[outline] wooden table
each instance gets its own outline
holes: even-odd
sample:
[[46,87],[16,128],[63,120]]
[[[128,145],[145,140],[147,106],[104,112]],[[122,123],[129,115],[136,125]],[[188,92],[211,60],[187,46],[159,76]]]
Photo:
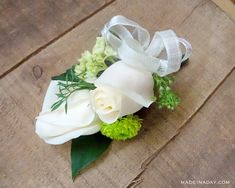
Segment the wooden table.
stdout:
[[[84,188],[95,187],[142,187],[146,188],[159,187],[206,187],[206,184],[191,185],[195,180],[206,181],[216,181],[226,185],[216,184],[211,187],[235,187],[235,57],[235,24],[233,19],[235,8],[228,14],[218,7],[213,1],[207,0],[105,0],[68,0],[58,1],[2,0],[0,4],[0,108],[1,112],[0,141],[0,188],[31,187],[80,187]],[[193,46],[193,54],[188,65],[175,75],[177,79],[174,87],[183,99],[181,104],[176,111],[161,111],[152,106],[146,115],[143,128],[138,136],[130,141],[122,142],[114,142],[108,153],[89,168],[83,171],[73,183],[70,176],[69,155],[70,143],[58,146],[46,145],[35,133],[35,117],[39,112],[51,76],[58,74],[75,63],[83,51],[92,47],[96,37],[104,25],[113,15],[121,14],[137,21],[153,33],[158,30],[170,28],[174,29],[178,35],[187,38]]]

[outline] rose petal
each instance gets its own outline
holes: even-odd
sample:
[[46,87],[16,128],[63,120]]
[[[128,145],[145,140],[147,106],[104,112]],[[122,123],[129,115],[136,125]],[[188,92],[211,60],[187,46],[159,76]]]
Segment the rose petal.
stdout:
[[[44,104],[43,105],[44,112],[40,113],[40,115],[36,118],[39,120],[49,123],[66,127],[70,126],[71,127],[82,127],[86,126],[94,120],[95,114],[90,104],[90,97],[89,90],[83,90],[74,92],[68,99],[68,110],[66,114],[65,112],[65,108],[63,103],[57,110],[51,111],[50,107],[48,110],[48,108],[51,103],[50,99],[54,99],[54,95],[55,95],[58,89],[58,86],[53,83],[51,88],[49,87],[46,95]],[[54,102],[57,100],[53,101]]]
[[138,103],[137,103],[133,100],[130,98],[126,96],[123,96],[122,99],[121,108],[119,116],[121,117],[127,115],[132,114],[140,110],[143,106]]
[[57,96],[55,94],[59,92],[59,89],[57,85],[59,83],[56,81],[51,81],[48,87],[46,94],[44,98],[44,100],[42,108],[42,112],[49,111],[50,111],[50,109],[53,104],[57,99]]
[[[56,95],[58,93],[59,93],[58,81],[54,81],[52,80],[49,85],[45,96],[42,108],[42,112],[49,112],[51,111],[51,107],[58,98]],[[78,92],[76,92],[75,96],[73,93],[68,99],[68,104],[72,105],[73,104],[78,102],[82,99],[87,99],[89,97],[88,92],[90,91],[86,90],[81,90]],[[62,105],[57,109],[64,109],[64,105]]]
[[82,135],[87,135],[94,134],[98,132],[99,132],[100,128],[98,125],[98,124],[89,125],[89,126],[83,128],[67,129],[56,126],[39,121],[37,121],[36,126],[36,132],[46,143],[55,145],[62,144],[70,140],[78,137]]
[[99,126],[96,122],[96,116],[91,106],[90,101],[89,90],[84,90],[78,91],[71,95],[68,100],[68,110],[66,115],[64,108],[64,105],[55,110],[56,111],[51,112],[51,105],[57,100],[56,93],[58,93],[58,87],[56,81],[52,81],[49,86],[45,97],[41,114],[37,117],[36,128],[36,133],[48,143],[55,144],[60,144],[77,137],[84,135],[93,134],[99,131]]
[[104,122],[109,123],[109,124],[114,122],[120,117],[119,114],[120,114],[121,102],[122,97],[120,92],[117,91],[113,88],[105,86],[101,87],[99,87],[92,91],[90,91],[91,98],[91,102],[94,109],[98,115],[100,119]]
[[[91,107],[89,98],[85,100],[84,99],[80,101],[77,103],[72,104],[68,104],[68,110],[65,114],[64,105],[62,109],[55,110],[51,112],[46,112],[40,113],[40,115],[36,118],[39,120],[49,123],[54,124],[58,126],[67,127],[82,127],[86,126],[92,122],[95,116],[95,113]],[[78,97],[80,96],[78,95],[77,95]]]
[[104,122],[110,124],[116,121],[120,116],[119,114],[121,113],[118,111],[113,111],[113,112],[105,114],[99,114],[99,118]]
[[114,88],[120,90],[123,94],[127,96],[137,103],[143,106],[148,107],[149,107],[152,102],[151,97],[154,96],[153,89],[154,84],[153,79],[151,73],[143,70],[137,69],[128,65],[122,61],[118,61],[120,62],[117,62],[112,65],[102,73],[100,77],[95,81],[95,85],[98,87],[104,85],[106,85]]

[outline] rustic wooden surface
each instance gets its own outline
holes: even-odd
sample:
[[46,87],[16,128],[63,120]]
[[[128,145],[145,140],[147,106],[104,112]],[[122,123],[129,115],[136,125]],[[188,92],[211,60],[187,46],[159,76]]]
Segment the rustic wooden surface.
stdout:
[[23,63],[29,58],[36,53],[46,47],[51,43],[75,27],[85,19],[96,12],[100,10],[112,0],[66,0],[60,1],[44,0],[40,1],[22,0],[0,0],[0,57],[1,61],[0,72],[0,76],[9,72],[10,70]]
[[213,0],[213,2],[217,4],[221,9],[225,11],[225,12],[229,17],[235,21],[235,0]]
[[139,183],[140,181],[139,187],[186,187],[190,185],[186,184],[181,184],[181,181],[190,180],[207,180],[224,181],[230,181],[231,183],[226,185],[226,187],[234,187],[234,184],[232,185],[232,181],[234,181],[235,173],[234,167],[235,163],[235,131],[234,127],[235,117],[235,92],[234,88],[235,78],[235,71],[233,71],[224,82],[190,121],[184,129],[180,133],[175,140],[172,140],[156,158],[152,162],[142,175],[138,177]]
[[[1,118],[0,141],[1,145],[0,152],[0,187],[132,187],[136,186],[147,187],[183,187],[178,182],[184,178],[210,179],[214,178],[230,180],[230,186],[235,183],[234,169],[234,126],[235,122],[233,117],[234,111],[234,73],[230,73],[234,70],[235,63],[233,55],[235,50],[235,23],[223,11],[210,0],[150,0],[146,1],[140,0],[116,0],[100,11],[44,47],[39,51],[28,58],[21,65],[4,75],[0,82],[0,88],[1,96],[0,100]],[[145,117],[144,127],[139,135],[134,139],[124,142],[114,142],[108,153],[89,168],[83,171],[81,175],[73,183],[70,178],[69,155],[70,143],[58,146],[47,145],[34,134],[34,117],[39,113],[45,92],[51,77],[61,72],[75,63],[82,51],[91,48],[103,25],[113,16],[118,14],[122,14],[137,21],[150,30],[153,35],[154,31],[170,28],[174,29],[178,35],[185,37],[191,42],[194,51],[189,64],[176,75],[177,79],[175,86],[175,90],[182,95],[183,102],[174,112],[160,111],[153,106],[147,111],[142,112]],[[12,58],[19,59],[18,54],[12,54]],[[44,44],[34,44],[40,49]],[[1,57],[1,67],[4,61],[5,57]],[[69,14],[75,14],[73,8]],[[31,31],[25,31],[30,37]],[[26,56],[32,52],[28,49]],[[17,42],[18,48],[22,45]],[[5,38],[0,41],[5,42]]]

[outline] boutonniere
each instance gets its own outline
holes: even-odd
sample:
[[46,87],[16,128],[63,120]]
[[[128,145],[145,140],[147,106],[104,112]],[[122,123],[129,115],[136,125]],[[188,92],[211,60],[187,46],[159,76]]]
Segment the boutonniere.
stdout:
[[180,97],[171,90],[173,79],[170,74],[179,70],[182,64],[185,63],[191,54],[192,49],[190,43],[184,39],[177,36],[173,30],[168,30],[156,32],[151,41],[149,32],[137,23],[122,16],[115,16],[106,24],[101,32],[101,36],[97,38],[92,51],[86,51],[82,54],[78,64],[74,65],[64,73],[53,77],[46,94],[43,105],[42,110],[37,118],[36,125],[36,132],[46,143],[57,145],[72,140],[71,153],[71,162],[72,178],[74,179],[79,171],[97,159],[106,150],[113,140],[123,141],[135,137],[141,128],[143,120],[135,113],[143,108],[147,108],[154,103],[160,108],[166,108],[172,110],[180,103]]

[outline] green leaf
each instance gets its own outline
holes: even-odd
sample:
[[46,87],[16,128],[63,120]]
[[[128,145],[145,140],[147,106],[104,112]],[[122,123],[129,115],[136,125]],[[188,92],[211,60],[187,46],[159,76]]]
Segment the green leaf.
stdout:
[[74,70],[74,66],[69,69],[65,71],[67,72],[61,74],[57,76],[54,76],[50,79],[54,80],[67,81],[73,82],[76,82],[80,80],[76,75],[75,71]]
[[98,72],[96,76],[99,77],[100,77],[100,75],[105,71],[103,70],[99,72]]
[[[187,59],[181,62],[181,67],[180,65],[181,68],[188,64],[189,57],[188,59],[187,57]],[[182,56],[182,60],[184,58],[185,54],[183,54]]]
[[57,76],[54,76],[50,79],[55,80],[66,81],[66,74],[67,76],[66,72],[64,73],[63,73]]
[[59,109],[59,106],[65,101],[61,100],[58,100],[60,101],[56,101],[51,107],[51,111],[53,111],[57,109],[58,107]]
[[189,58],[185,60],[186,61],[181,62],[181,67],[183,67],[188,64],[188,62]]
[[91,135],[86,136],[82,136],[72,140],[71,153],[71,166],[72,176],[73,180],[74,180],[80,170],[84,168],[93,162],[98,158],[99,158],[101,154],[105,152],[105,151],[111,143],[112,140],[110,138],[103,136],[99,131],[98,133]]
[[121,59],[116,58],[118,57],[112,56],[107,57],[104,61],[104,63],[105,63],[107,67],[111,66],[112,64],[120,60]]

